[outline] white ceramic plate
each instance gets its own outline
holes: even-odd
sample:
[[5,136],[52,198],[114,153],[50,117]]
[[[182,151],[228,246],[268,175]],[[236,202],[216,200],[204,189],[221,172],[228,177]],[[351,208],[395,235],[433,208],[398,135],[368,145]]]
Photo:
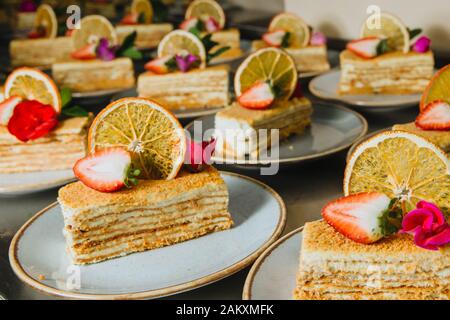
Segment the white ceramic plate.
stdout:
[[[62,233],[63,221],[59,205],[54,204],[35,215],[21,228],[12,240],[9,252],[10,262],[13,270],[22,281],[39,290],[50,294],[69,298],[92,299],[141,299],[165,296],[193,289],[229,276],[250,264],[274,241],[279,237],[285,225],[286,213],[284,204],[280,196],[267,186],[253,179],[235,174],[222,172],[222,176],[227,184],[230,196],[229,209],[233,217],[235,224],[231,229],[207,235],[193,240],[162,248],[129,255],[124,257],[86,266],[72,266],[65,250],[65,241]],[[80,289],[70,289],[73,276],[79,274]]]
[[243,297],[244,300],[293,300],[293,293],[296,286],[296,275],[298,270],[303,226],[289,233],[270,246],[256,261],[252,267],[248,275],[244,286]]
[[[344,107],[328,103],[322,103],[314,102],[313,107],[312,125],[302,134],[292,136],[280,143],[278,159],[271,158],[270,154],[261,157],[257,159],[253,158],[230,158],[217,156],[213,156],[212,159],[215,163],[220,164],[236,165],[247,167],[258,167],[267,165],[269,163],[279,163],[285,165],[321,158],[343,150],[349,147],[357,140],[366,134],[368,126],[366,120],[359,113]],[[199,119],[187,125],[186,128],[190,133],[193,138],[198,136],[195,132],[195,122],[200,121],[201,125],[203,140],[207,140],[210,138],[206,132],[213,135],[214,121],[214,115],[210,115]]]
[[22,173],[0,174],[0,195],[12,196],[32,193],[46,190],[60,186],[72,181],[75,179],[72,169],[66,170],[44,171]]
[[328,99],[340,101],[348,104],[366,109],[375,110],[389,110],[410,107],[416,105],[420,102],[421,94],[393,95],[384,94],[368,95],[339,95],[337,92],[340,75],[340,69],[334,69],[329,72],[318,76],[309,82],[309,90],[316,96],[323,99]]
[[116,88],[118,89],[113,89],[103,90],[88,92],[74,92],[72,93],[72,97],[76,99],[89,98],[98,98],[111,96],[113,95],[121,92],[127,90],[127,88]]

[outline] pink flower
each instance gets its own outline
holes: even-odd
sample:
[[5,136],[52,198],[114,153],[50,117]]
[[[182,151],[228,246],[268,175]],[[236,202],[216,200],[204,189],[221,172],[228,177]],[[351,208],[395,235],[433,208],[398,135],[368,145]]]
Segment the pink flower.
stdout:
[[19,12],[34,12],[37,10],[37,6],[34,1],[30,0],[23,0],[20,4],[19,8]]
[[431,40],[428,37],[424,36],[420,36],[413,45],[412,50],[419,53],[424,53],[428,51],[430,47]]
[[450,226],[447,222],[444,215],[435,204],[424,201],[417,202],[416,208],[404,216],[402,224],[402,231],[414,235],[414,240],[416,245],[425,249],[432,250],[438,250],[440,247],[450,243]]
[[325,45],[327,42],[326,36],[322,33],[318,31],[314,31],[312,35],[310,40],[310,44],[313,45],[317,45],[317,46],[321,45]]
[[182,55],[178,55],[178,53],[175,57],[175,59],[178,69],[182,72],[187,72],[198,60],[197,56],[190,54]]
[[188,138],[187,139],[187,149],[185,157],[185,163],[190,171],[197,172],[202,171],[204,166],[211,164],[211,158],[214,153],[216,141],[213,137],[210,141],[197,142]]

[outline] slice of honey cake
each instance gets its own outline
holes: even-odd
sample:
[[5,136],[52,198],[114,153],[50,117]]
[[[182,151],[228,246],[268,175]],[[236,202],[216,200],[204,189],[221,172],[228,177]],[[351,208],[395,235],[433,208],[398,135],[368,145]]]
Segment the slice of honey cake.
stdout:
[[406,234],[399,234],[369,245],[354,242],[338,232],[324,221],[316,221],[305,224],[303,235],[296,289],[294,295],[296,299],[332,300],[341,299],[411,299],[415,300],[430,299],[450,299],[450,247],[445,247],[437,251],[425,250],[415,245],[411,237]]
[[87,187],[81,182],[73,183],[60,189],[58,200],[61,206],[64,218],[64,231],[69,251],[75,264],[85,264],[98,262],[136,252],[158,248],[195,238],[211,232],[228,229],[232,226],[233,222],[228,211],[228,192],[225,183],[216,169],[210,167],[202,172],[196,173],[182,172],[177,178],[170,180],[150,180],[142,181],[132,189],[127,189],[112,193],[103,193]]

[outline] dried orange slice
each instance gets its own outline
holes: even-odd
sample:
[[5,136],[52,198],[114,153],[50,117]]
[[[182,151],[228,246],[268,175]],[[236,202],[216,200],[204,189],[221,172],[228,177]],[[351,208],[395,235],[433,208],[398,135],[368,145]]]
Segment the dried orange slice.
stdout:
[[91,153],[106,148],[121,147],[131,152],[133,166],[141,171],[142,178],[153,179],[171,179],[176,177],[184,161],[186,149],[186,138],[183,128],[174,115],[159,104],[151,100],[142,98],[124,98],[111,103],[97,115],[90,128],[88,136],[88,147]]
[[131,13],[140,16],[142,15],[144,19],[143,23],[145,24],[149,24],[152,22],[153,16],[153,8],[149,0],[133,0],[131,7]]
[[372,137],[358,146],[351,156],[346,167],[344,179],[344,191],[345,195],[369,191],[376,191],[384,193],[391,198],[398,198],[402,204],[402,208],[405,213],[413,209],[418,201],[425,200],[436,204],[444,210],[450,209],[450,158],[439,148],[425,139],[414,134],[400,131],[387,131]]
[[36,100],[44,104],[52,105],[58,114],[61,110],[61,99],[59,91],[53,80],[46,74],[39,70],[27,67],[23,67],[15,70],[10,74],[6,80],[4,88],[4,94],[6,99],[12,96],[19,96],[27,100]]
[[182,30],[174,30],[166,35],[160,42],[158,49],[158,57],[173,56],[171,55],[179,54],[185,52],[195,55],[201,59],[201,63],[200,67],[205,67],[206,63],[206,53],[205,48],[203,44],[200,39],[193,34],[189,32]]
[[55,38],[57,35],[57,31],[58,25],[56,16],[54,11],[50,5],[46,4],[42,4],[37,9],[35,18],[34,23],[34,29],[36,30],[42,27],[45,31],[45,38]]
[[446,101],[450,103],[450,65],[447,65],[439,70],[432,78],[429,83],[422,95],[420,103],[420,109],[421,111],[431,102],[438,100],[442,100]]
[[269,27],[269,31],[272,32],[277,30],[281,30],[286,31],[290,33],[289,46],[295,48],[305,47],[309,44],[310,40],[310,30],[308,25],[298,16],[294,14],[290,13],[282,13],[275,16],[271,21]]
[[296,67],[292,58],[283,50],[275,48],[266,48],[257,51],[249,56],[238,68],[234,79],[235,93],[237,98],[244,92],[258,82],[269,82],[276,91],[278,99],[288,99],[292,94],[296,88],[298,77]]
[[84,17],[80,21],[80,29],[76,29],[73,33],[72,38],[74,49],[79,49],[84,47],[89,44],[98,43],[101,38],[104,38],[108,40],[110,44],[114,45],[118,43],[117,36],[116,32],[112,24],[105,17],[98,15],[92,15]]
[[194,0],[188,7],[185,16],[185,20],[192,18],[198,18],[204,20],[209,17],[212,17],[219,25],[221,29],[223,29],[226,21],[224,12],[222,8],[216,1],[212,0]]
[[401,20],[397,17],[391,14],[383,12],[380,16],[379,25],[376,24],[377,21],[371,16],[368,17],[364,23],[361,29],[360,36],[365,37],[374,36],[382,38],[387,38],[388,45],[392,50],[399,51],[406,53],[410,50],[410,44],[409,33],[406,27]]

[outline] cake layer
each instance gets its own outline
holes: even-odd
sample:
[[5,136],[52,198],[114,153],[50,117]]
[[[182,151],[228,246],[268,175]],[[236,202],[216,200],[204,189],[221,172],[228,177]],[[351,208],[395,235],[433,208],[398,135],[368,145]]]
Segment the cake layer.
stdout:
[[167,34],[173,30],[172,24],[166,23],[154,23],[152,24],[128,25],[119,25],[116,27],[116,31],[118,38],[119,43],[122,43],[125,38],[130,34],[135,31],[137,32],[137,36],[135,42],[135,46],[140,49],[149,49],[157,47],[161,39]]
[[229,100],[229,77],[228,75],[229,71],[227,66],[217,66],[213,67],[208,67],[204,69],[196,69],[185,73],[177,72],[159,75],[149,72],[141,74],[138,78],[137,90],[140,97],[146,97],[155,99],[170,109],[208,108],[209,107],[221,107],[227,105]]
[[416,134],[430,141],[441,148],[443,150],[448,153],[450,153],[450,131],[426,130],[424,130],[416,126],[414,122],[403,124],[397,124],[393,126],[393,130],[397,130],[404,131]]
[[250,154],[254,156],[271,145],[271,132],[260,131],[263,129],[279,129],[279,139],[282,140],[294,133],[301,133],[310,124],[311,120],[312,109],[310,101],[305,98],[297,98],[287,101],[278,101],[271,108],[264,110],[251,110],[243,107],[236,103],[225,109],[218,112],[215,117],[215,135],[217,139],[216,150],[217,154],[223,154],[240,157]]
[[109,247],[100,248],[89,254],[74,255],[72,252],[73,262],[76,264],[88,264],[126,255],[131,253],[154,249],[170,245],[200,237],[208,233],[229,229],[233,225],[230,219],[219,220],[205,221],[201,223],[188,224],[154,232],[146,233],[125,239],[115,241],[111,241]]
[[[327,52],[327,48],[325,45],[319,46],[310,46],[305,47],[301,48],[283,48],[293,59],[295,63],[296,67],[299,72],[318,72],[325,71],[330,69],[330,65],[328,61]],[[268,47],[264,41],[260,40],[256,40],[252,42],[252,51],[255,51],[264,48]]]
[[58,200],[62,208],[65,226],[64,232],[69,250],[73,258],[74,263],[81,264],[96,262],[131,253],[156,248],[194,238],[213,231],[231,228],[233,222],[228,211],[228,192],[225,184],[218,171],[211,167],[207,169],[199,173],[182,172],[177,178],[170,180],[151,180],[141,181],[135,188],[112,193],[101,193],[87,187],[79,182],[68,185],[60,189]]
[[118,58],[110,61],[92,60],[85,61],[73,60],[69,62],[58,63],[52,64],[52,74],[54,81],[61,87],[66,87],[76,92],[90,92],[100,90],[119,89],[132,87],[135,82],[133,64],[130,58]]
[[0,173],[6,173],[29,172],[35,171],[68,169],[72,168],[75,162],[86,155],[86,140],[88,128],[93,116],[85,117],[72,118],[59,122],[57,128],[45,136],[38,139],[23,143],[9,133],[6,127],[0,127]]
[[438,251],[425,250],[415,245],[411,236],[406,234],[398,234],[369,245],[360,244],[352,241],[337,232],[323,220],[305,224],[304,230],[295,297],[299,299],[449,299],[450,272],[450,247],[448,246]]
[[46,38],[40,39],[27,39],[11,40],[9,48],[11,63],[14,67],[20,66],[41,67],[49,67],[54,63],[71,60],[71,53],[73,50],[71,37],[58,37],[50,39]]
[[339,86],[339,94],[370,94],[374,93],[397,94],[421,93],[426,87],[434,72],[434,57],[432,52],[422,53],[410,52],[408,53],[394,52],[384,54],[371,59],[365,59],[360,57],[348,50],[343,50],[340,55],[341,75]]

